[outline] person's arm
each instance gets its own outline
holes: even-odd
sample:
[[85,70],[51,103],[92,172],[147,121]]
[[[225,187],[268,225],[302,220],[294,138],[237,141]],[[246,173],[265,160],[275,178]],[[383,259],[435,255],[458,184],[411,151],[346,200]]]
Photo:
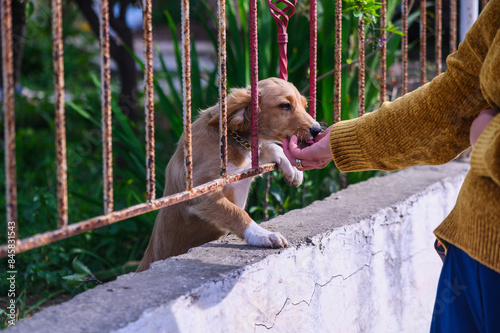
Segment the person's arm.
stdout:
[[[340,171],[350,171],[374,169],[385,170],[396,170],[420,164],[440,164],[448,162],[469,146],[469,130],[473,121],[483,109],[491,107],[481,93],[479,77],[482,65],[500,27],[500,0],[491,0],[461,44],[458,51],[448,57],[447,62],[448,70],[429,83],[393,102],[386,102],[378,110],[353,120],[343,121],[333,126],[330,133],[330,145],[333,158]],[[490,73],[498,76],[498,71]]]

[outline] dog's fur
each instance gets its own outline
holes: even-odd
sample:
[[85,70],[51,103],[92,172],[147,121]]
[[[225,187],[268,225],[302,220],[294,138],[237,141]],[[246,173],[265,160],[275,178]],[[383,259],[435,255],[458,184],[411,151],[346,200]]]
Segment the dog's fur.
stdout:
[[[158,214],[147,249],[137,271],[147,270],[152,262],[187,252],[191,248],[217,239],[230,232],[245,240],[251,245],[265,247],[287,247],[287,241],[280,233],[268,231],[256,224],[244,210],[252,179],[244,179],[194,199],[161,209]],[[312,140],[321,130],[320,126],[306,111],[307,101],[292,84],[278,78],[270,78],[259,82],[259,94],[258,133],[260,148],[259,157],[260,163],[277,163],[287,182],[298,187],[303,181],[303,173],[292,166],[277,143],[295,134],[304,142]],[[197,186],[218,178],[220,173],[219,104],[203,111],[192,126],[193,160],[193,184]],[[229,93],[227,107],[227,131],[234,131],[250,142],[251,132],[250,112],[251,96],[250,89],[235,88]],[[166,169],[166,182],[164,197],[185,190],[184,152],[182,145],[177,148]],[[251,168],[251,153],[229,136],[227,140],[228,158],[228,173],[233,174]],[[179,142],[184,142],[184,135]]]

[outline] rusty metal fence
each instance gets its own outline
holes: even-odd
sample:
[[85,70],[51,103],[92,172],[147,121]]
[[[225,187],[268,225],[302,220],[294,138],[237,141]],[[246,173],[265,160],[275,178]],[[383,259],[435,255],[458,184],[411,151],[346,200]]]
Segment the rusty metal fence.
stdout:
[[[258,82],[257,0],[250,0],[250,56],[252,143],[252,168],[237,174],[227,175],[227,136],[226,11],[225,0],[218,0],[218,65],[219,85],[221,164],[220,178],[195,187],[193,181],[191,129],[191,69],[189,0],[181,0],[182,12],[183,106],[185,139],[184,143],[186,180],[186,191],[160,198],[155,198],[155,152],[153,64],[152,0],[143,0],[143,29],[145,68],[145,104],[146,182],[147,201],[118,211],[114,210],[113,191],[111,95],[110,84],[111,73],[110,60],[109,0],[100,0],[101,96],[103,155],[103,196],[104,200],[103,215],[75,223],[68,223],[68,201],[67,178],[64,65],[62,19],[62,0],[52,0],[52,27],[55,104],[58,228],[18,240],[18,229],[15,145],[15,123],[11,0],[1,0],[3,88],[3,98],[6,201],[6,218],[8,242],[0,247],[0,257],[4,257],[15,248],[16,254],[25,251],[142,214],[197,197],[233,182],[277,169],[275,164],[259,165],[257,132]],[[297,0],[266,0],[271,13],[278,25],[277,41],[280,52],[280,77],[287,80],[287,62],[286,47],[288,38],[286,32],[288,21],[294,13]],[[342,0],[335,0],[335,52],[332,62],[334,66],[334,122],[340,121],[341,96],[342,42]],[[316,117],[317,43],[317,0],[310,0],[310,78],[309,86],[310,115]],[[402,0],[402,78],[403,94],[408,91],[408,18],[410,5],[407,0]],[[358,24],[359,52],[358,64],[359,68],[359,116],[365,113],[364,96],[365,83],[364,22],[362,18]],[[420,72],[421,85],[426,82],[426,0],[420,0],[421,15]],[[441,73],[442,55],[442,39],[441,0],[436,0],[436,34],[436,74]],[[387,77],[386,58],[387,53],[386,44],[382,42],[380,52],[380,100],[385,102]],[[456,49],[457,39],[456,0],[450,0],[450,53]],[[386,0],[381,0],[380,19],[380,39],[386,40]]]

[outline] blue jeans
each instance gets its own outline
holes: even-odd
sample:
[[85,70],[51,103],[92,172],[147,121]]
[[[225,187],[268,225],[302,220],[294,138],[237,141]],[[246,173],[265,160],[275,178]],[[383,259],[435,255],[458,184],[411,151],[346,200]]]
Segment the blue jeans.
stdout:
[[487,333],[500,333],[500,274],[473,259],[465,252],[454,246],[450,245],[446,254],[438,286],[431,327],[431,333],[457,332],[472,333],[476,332]]

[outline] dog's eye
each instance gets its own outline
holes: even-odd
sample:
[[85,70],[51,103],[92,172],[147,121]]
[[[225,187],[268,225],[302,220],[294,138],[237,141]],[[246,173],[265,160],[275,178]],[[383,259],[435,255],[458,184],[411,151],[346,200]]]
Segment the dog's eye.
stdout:
[[285,110],[291,110],[291,104],[289,103],[282,103],[281,105],[280,103],[280,108],[284,109]]

